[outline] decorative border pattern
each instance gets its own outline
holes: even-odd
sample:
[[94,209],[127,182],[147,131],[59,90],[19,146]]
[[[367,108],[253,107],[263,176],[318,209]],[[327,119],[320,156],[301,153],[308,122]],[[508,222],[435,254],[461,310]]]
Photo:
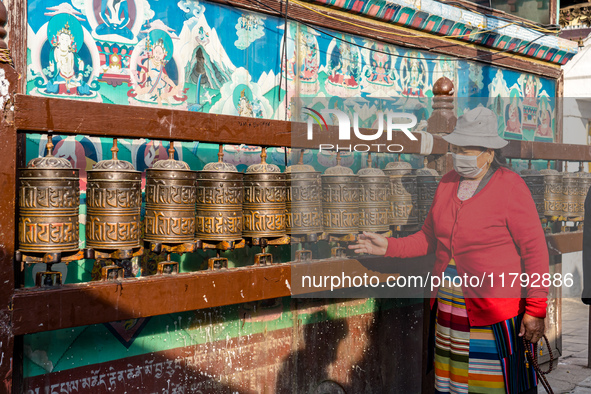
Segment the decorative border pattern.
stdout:
[[[456,35],[458,40],[472,43],[494,49],[506,51],[552,63],[563,65],[578,52],[577,44],[571,41],[541,33],[533,29],[515,25],[505,26],[508,22],[441,3],[434,0],[303,0],[312,3],[320,4],[352,13],[369,17],[402,26],[438,35]],[[473,34],[479,31],[488,31],[482,34]],[[489,32],[492,28],[497,32]],[[535,40],[531,45],[527,44]]]

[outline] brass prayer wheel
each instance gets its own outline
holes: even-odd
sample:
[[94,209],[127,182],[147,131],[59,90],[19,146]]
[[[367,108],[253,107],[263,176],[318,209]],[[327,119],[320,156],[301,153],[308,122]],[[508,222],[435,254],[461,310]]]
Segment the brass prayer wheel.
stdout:
[[278,238],[286,235],[286,222],[285,218],[286,202],[286,180],[285,176],[276,165],[266,163],[266,149],[262,148],[261,163],[252,165],[248,167],[244,176],[243,231],[243,236],[251,238]]
[[588,193],[591,186],[591,173],[579,172],[579,207],[580,215],[583,216],[585,211],[585,201]]
[[550,169],[550,162],[548,162],[548,168],[540,171],[540,172],[544,177],[544,215],[548,217],[561,216],[563,212],[562,183],[562,177],[560,173],[554,169]]
[[425,166],[422,168],[416,171],[417,178],[418,202],[418,221],[421,226],[424,222],[432,205],[436,190],[441,179],[441,177],[437,171],[426,167],[426,158],[425,160]]
[[545,204],[544,201],[544,192],[545,188],[544,181],[544,176],[540,172],[536,170],[531,168],[531,161],[530,161],[527,169],[521,171],[520,174],[523,179],[530,190],[538,212],[539,217],[542,218],[544,217]]
[[146,170],[146,183],[145,190],[146,208],[144,220],[145,229],[143,241],[168,244],[175,244],[193,241],[195,233],[196,199],[196,173],[190,169],[187,163],[174,159],[174,142],[170,143],[168,160],[161,160],[156,162],[153,167]]
[[322,218],[322,202],[321,198],[322,188],[320,172],[315,170],[313,166],[303,164],[303,150],[301,150],[298,164],[290,166],[286,168],[287,183],[286,206],[286,233],[290,235],[310,235],[322,233],[323,229]]
[[389,200],[390,188],[390,180],[381,169],[371,167],[371,153],[368,153],[368,166],[358,171],[357,175],[359,179],[360,190],[359,201],[359,207],[360,211],[359,220],[359,231],[378,232],[385,232],[389,230],[389,213],[391,205]]
[[115,139],[111,150],[113,154],[112,160],[104,160],[97,163],[87,173],[88,180],[86,197],[87,201],[86,232],[86,246],[91,249],[104,250],[124,250],[140,247],[140,212],[142,200],[141,195],[141,172],[135,170],[132,164],[126,161],[118,160],[117,155],[117,140]]
[[322,182],[323,225],[325,233],[341,235],[354,234],[359,233],[359,210],[360,190],[358,176],[354,174],[351,169],[340,165],[340,153],[337,152],[337,165],[333,167],[328,168],[321,177]]
[[416,203],[418,198],[417,183],[417,176],[413,174],[412,166],[408,163],[401,160],[387,163],[384,173],[389,176],[390,188],[389,198],[390,204],[388,211],[390,225],[414,225],[418,224],[418,204]]
[[48,152],[46,157],[36,158],[29,162],[27,168],[19,169],[19,229],[18,234],[19,248],[21,252],[43,253],[54,252],[74,252],[79,250],[79,170],[73,169],[68,159],[53,157],[52,150],[51,136],[48,136],[47,148]]
[[203,169],[197,173],[197,192],[196,235],[197,239],[212,241],[237,241],[242,238],[243,220],[243,176],[234,165],[223,161],[223,146],[219,145],[218,162],[207,163]]
[[579,202],[580,198],[579,196],[580,192],[579,177],[579,173],[565,172],[562,175],[562,215],[567,218],[577,217],[580,215]]

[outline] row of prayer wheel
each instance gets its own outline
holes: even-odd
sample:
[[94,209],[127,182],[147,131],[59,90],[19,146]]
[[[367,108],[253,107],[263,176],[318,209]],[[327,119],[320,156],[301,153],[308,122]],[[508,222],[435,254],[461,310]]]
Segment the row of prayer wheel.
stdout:
[[[197,239],[208,242],[238,241],[244,238],[278,238],[287,235],[298,236],[324,233],[338,235],[355,234],[361,231],[386,232],[391,225],[414,225],[424,221],[440,177],[432,170],[421,170],[415,175],[407,162],[390,162],[384,171],[371,167],[371,156],[367,167],[354,174],[350,168],[341,166],[338,153],[336,166],[330,168],[322,175],[311,166],[302,164],[302,155],[298,164],[290,166],[282,174],[277,166],[266,163],[266,151],[262,150],[261,163],[252,165],[242,175],[233,165],[224,162],[221,145],[218,162],[207,164],[202,171],[191,171],[186,163],[174,159],[174,148],[171,142],[168,160],[162,160],[146,171],[144,241],[165,244],[182,244]],[[20,170],[19,223],[19,250],[30,253],[74,252],[79,250],[78,227],[79,199],[80,195],[78,173],[67,160],[52,156],[52,144],[48,138],[48,156],[32,160],[25,169]],[[91,249],[109,251],[134,249],[141,247],[141,172],[135,170],[132,164],[117,158],[117,140],[113,140],[113,159],[98,162],[87,172],[86,213],[86,246]]]
[[583,172],[559,172],[549,168],[539,171],[531,168],[531,164],[528,169],[521,171],[521,175],[531,191],[540,218],[549,217],[562,217],[572,219],[582,218],[584,214],[584,205],[587,194],[591,185],[591,174]]
[[329,234],[343,235],[356,233],[360,231],[387,232],[391,226],[410,226],[423,224],[433,200],[436,189],[441,177],[435,170],[424,168],[414,171],[409,163],[401,161],[389,162],[383,171],[377,168],[371,168],[371,153],[368,157],[368,165],[356,174],[349,168],[340,165],[340,158],[337,153],[337,165],[326,170],[322,177],[322,200],[324,217],[323,222],[324,231]]

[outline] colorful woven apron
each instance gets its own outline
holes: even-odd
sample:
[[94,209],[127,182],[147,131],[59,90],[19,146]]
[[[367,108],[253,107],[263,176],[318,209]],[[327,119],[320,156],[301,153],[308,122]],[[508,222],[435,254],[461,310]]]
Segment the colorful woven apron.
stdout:
[[[457,393],[516,394],[529,389],[537,384],[533,368],[528,368],[525,363],[524,349],[518,334],[522,316],[518,316],[496,324],[487,326],[470,326],[461,287],[446,282],[438,291],[435,337],[435,393]],[[445,269],[445,275],[452,278],[458,274],[453,258]]]

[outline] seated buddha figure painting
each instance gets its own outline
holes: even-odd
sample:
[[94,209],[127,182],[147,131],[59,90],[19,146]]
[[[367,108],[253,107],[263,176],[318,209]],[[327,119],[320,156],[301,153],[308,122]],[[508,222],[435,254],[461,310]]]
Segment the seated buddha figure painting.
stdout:
[[34,81],[36,94],[51,96],[76,96],[91,99],[100,99],[96,92],[99,88],[96,79],[94,64],[98,62],[98,52],[95,45],[88,45],[87,36],[90,41],[90,36],[84,29],[75,15],[64,13],[58,13],[53,16],[46,25],[46,29],[41,29],[37,34],[44,36],[37,40],[40,47],[37,51],[32,52],[33,69],[37,71]]

